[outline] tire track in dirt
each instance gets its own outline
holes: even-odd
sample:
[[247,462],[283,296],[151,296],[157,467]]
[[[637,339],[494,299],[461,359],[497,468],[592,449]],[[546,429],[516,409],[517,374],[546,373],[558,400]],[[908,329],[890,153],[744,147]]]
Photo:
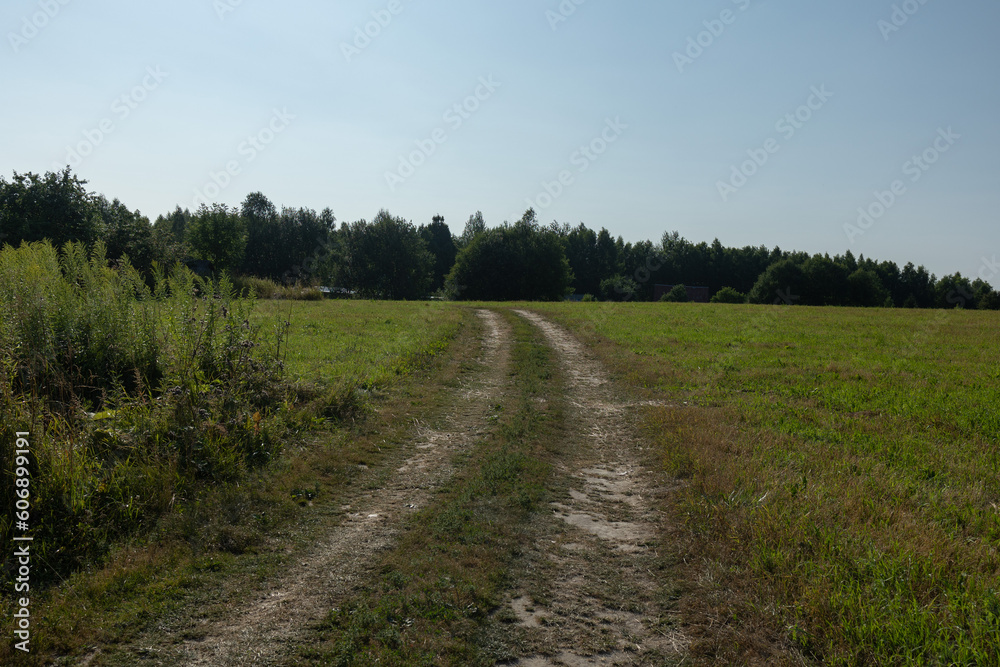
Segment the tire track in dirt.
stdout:
[[641,464],[634,424],[634,405],[621,402],[614,394],[603,368],[570,333],[534,313],[518,309],[517,314],[534,324],[544,335],[566,377],[568,436],[567,454],[556,463],[556,474],[567,481],[568,494],[552,504],[552,515],[542,519],[537,543],[526,549],[526,574],[510,607],[517,620],[517,651],[522,657],[514,663],[526,667],[601,665],[659,665],[683,662],[688,641],[675,627],[665,603],[664,575],[655,576],[659,517],[653,501],[669,491]]
[[[488,412],[508,385],[510,326],[492,311],[480,310],[476,313],[484,328],[483,347],[472,376],[457,389],[439,431],[418,425],[415,438],[404,446],[403,456],[396,459],[396,467],[382,487],[351,496],[341,508],[347,513],[344,521],[307,553],[297,556],[293,567],[252,600],[233,609],[219,619],[200,618],[194,634],[199,638],[156,651],[159,664],[210,665],[279,665],[294,654],[308,625],[323,619],[329,611],[370,578],[379,552],[393,548],[405,517],[428,503],[435,489],[445,483],[455,471],[450,462],[454,454],[469,446],[486,433]],[[143,662],[149,664],[149,653]]]

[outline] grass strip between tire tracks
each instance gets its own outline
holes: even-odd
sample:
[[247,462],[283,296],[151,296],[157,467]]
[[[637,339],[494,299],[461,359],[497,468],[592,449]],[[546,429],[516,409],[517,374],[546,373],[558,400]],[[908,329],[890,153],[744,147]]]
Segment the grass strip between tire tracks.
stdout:
[[300,654],[310,664],[337,665],[485,665],[513,657],[487,639],[492,613],[499,605],[508,582],[508,568],[520,553],[531,514],[545,504],[552,449],[564,419],[553,355],[531,324],[506,312],[513,329],[512,372],[516,379],[512,390],[494,406],[495,428],[458,460],[460,470],[433,503],[415,516],[396,548],[385,556],[378,579],[363,593],[334,610],[315,632],[315,643]]

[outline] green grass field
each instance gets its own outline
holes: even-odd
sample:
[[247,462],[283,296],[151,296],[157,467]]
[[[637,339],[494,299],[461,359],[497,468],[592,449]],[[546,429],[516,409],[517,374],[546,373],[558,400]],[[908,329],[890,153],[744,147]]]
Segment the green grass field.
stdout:
[[[1000,312],[985,312],[671,304],[522,304],[570,328],[602,360],[623,389],[641,402],[641,430],[678,486],[662,505],[670,575],[682,590],[678,610],[692,634],[691,658],[697,664],[1000,665]],[[455,383],[478,344],[471,309],[443,303],[339,301],[261,301],[253,315],[264,329],[291,322],[282,352],[291,389],[264,418],[284,446],[276,458],[233,480],[192,485],[153,520],[106,551],[108,556],[37,595],[38,665],[53,653],[78,657],[90,646],[135,642],[157,620],[212,602],[197,590],[243,590],[284,567],[284,555],[262,548],[268,538],[295,543],[319,528],[303,498],[317,498],[316,507],[339,507],[337,498],[366,474],[375,475],[394,447],[407,442],[413,421],[442,408],[446,385]],[[501,593],[499,577],[517,546],[487,564],[447,531],[410,534],[378,580],[352,604],[381,611],[435,593],[428,573],[453,569],[476,583],[475,607],[489,607]],[[514,319],[519,392],[510,397],[498,438],[478,444],[475,456],[426,512],[427,517],[462,513],[479,492],[478,462],[499,446],[534,447],[550,436],[547,426],[528,438],[509,436],[540,392],[562,391],[528,326]],[[346,646],[347,637],[377,631],[378,614],[353,622],[335,614],[325,621],[309,659],[322,661]],[[500,514],[485,513],[474,527],[492,539],[513,539],[525,517],[506,509],[507,486],[495,493]],[[450,621],[425,623],[425,631],[450,647],[458,636]],[[379,405],[378,419],[338,417],[370,403]],[[479,634],[466,632],[456,646],[477,656]],[[541,482],[518,470],[509,474],[512,489]],[[416,552],[436,554],[434,561],[412,561]],[[11,657],[9,642],[0,649],[0,663]],[[4,596],[0,612],[9,616],[11,596]],[[80,478],[83,489],[97,480]]]
[[1000,664],[1000,465],[1000,315],[994,312],[793,308],[684,304],[594,304],[534,306],[582,335],[622,380],[661,404],[644,410],[644,429],[662,448],[664,465],[685,483],[672,513],[686,542],[677,554],[689,564],[695,602],[689,602],[689,617],[727,626],[697,647],[706,655],[738,660],[782,645],[829,664],[862,665],[919,664]]
[[258,302],[257,312],[262,322],[282,318],[291,323],[286,360],[290,379],[325,385],[349,381],[366,388],[381,386],[396,376],[408,372],[421,357],[440,352],[463,318],[463,310],[441,303],[419,302],[331,301],[269,301]]

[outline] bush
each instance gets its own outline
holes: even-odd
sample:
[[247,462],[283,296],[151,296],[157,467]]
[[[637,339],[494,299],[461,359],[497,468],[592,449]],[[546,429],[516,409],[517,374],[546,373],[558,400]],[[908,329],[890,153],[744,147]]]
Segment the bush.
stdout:
[[[240,479],[248,470],[271,460],[279,452],[284,430],[278,414],[284,399],[280,350],[285,331],[281,324],[270,334],[251,324],[252,299],[239,299],[226,277],[214,284],[179,266],[168,276],[160,272],[151,291],[127,262],[109,268],[99,244],[89,254],[83,245],[67,244],[60,254],[48,242],[0,249],[0,442],[8,448],[16,431],[30,431],[31,527],[39,559],[38,584],[59,579],[79,566],[103,556],[113,540],[149,526],[176,501],[188,500],[209,484]],[[13,498],[14,474],[11,457],[3,457],[0,493]],[[0,515],[0,541],[10,542],[13,532],[11,513]],[[9,573],[0,579],[0,588],[8,589]]]
[[249,296],[258,299],[271,299],[283,288],[272,280],[265,278],[260,278],[253,276],[239,276],[232,279],[234,287],[238,295],[243,296]]
[[735,289],[731,287],[724,287],[711,297],[710,303],[742,304],[746,302],[746,296]]
[[634,279],[620,275],[602,280],[600,284],[600,290],[602,299],[606,301],[627,301],[633,299],[638,291],[639,287]]
[[667,293],[662,295],[660,299],[661,302],[689,302],[690,300],[688,295],[686,286],[679,284],[681,285],[676,285]]
[[98,404],[102,396],[120,386],[132,391],[155,384],[160,378],[157,356],[156,325],[148,305],[151,294],[142,277],[125,258],[115,270],[108,267],[102,243],[97,243],[90,255],[82,244],[67,243],[60,255],[47,241],[0,249],[0,316],[6,327],[0,346],[0,350],[7,364],[13,391],[45,394],[51,400],[67,405],[76,401],[85,406]]
[[301,286],[297,285],[287,286],[280,285],[269,279],[250,276],[242,276],[233,279],[233,285],[238,295],[252,297],[258,299],[299,300],[316,301],[324,299],[324,294],[319,288],[310,286]]
[[581,300],[583,302],[594,302],[597,300],[593,294],[584,294]]

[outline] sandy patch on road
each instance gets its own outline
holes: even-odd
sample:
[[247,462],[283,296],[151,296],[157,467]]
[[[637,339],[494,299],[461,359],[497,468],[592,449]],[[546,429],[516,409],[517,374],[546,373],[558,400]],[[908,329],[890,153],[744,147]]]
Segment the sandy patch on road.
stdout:
[[564,476],[569,487],[565,496],[552,504],[552,515],[542,521],[541,534],[525,558],[530,577],[525,577],[510,606],[517,617],[523,656],[515,664],[531,667],[558,665],[662,665],[681,661],[688,643],[664,604],[663,575],[655,577],[659,516],[652,501],[667,491],[654,474],[643,467],[634,428],[636,404],[623,402],[616,396],[602,367],[571,334],[532,312],[515,311],[538,327],[556,352],[567,381],[569,436],[568,455],[557,464],[557,473]]

